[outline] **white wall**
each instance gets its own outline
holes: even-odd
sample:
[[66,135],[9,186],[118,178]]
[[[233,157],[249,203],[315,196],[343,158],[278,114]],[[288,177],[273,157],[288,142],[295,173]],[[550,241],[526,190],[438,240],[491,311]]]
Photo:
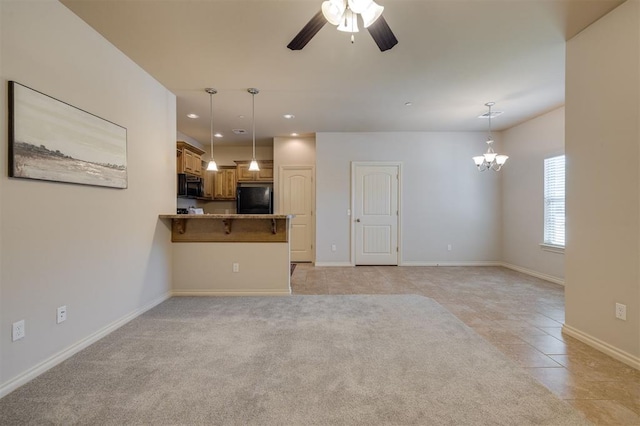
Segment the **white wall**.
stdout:
[[[640,7],[638,1],[627,1],[569,41],[567,45],[566,101],[567,213],[566,282],[566,330],[607,350],[607,344],[618,357],[640,368],[640,152]],[[627,304],[627,321],[615,319],[615,302]]]
[[300,166],[315,165],[316,160],[315,145],[315,137],[276,137],[274,140],[273,153],[274,151],[274,169],[278,170],[276,166],[282,166],[286,165],[291,166],[298,165]]
[[502,224],[503,238],[502,245],[503,261],[516,268],[523,268],[527,271],[550,278],[557,282],[564,282],[564,254],[542,250],[539,244],[543,242],[544,222],[544,159],[550,157],[564,154],[564,108],[560,108],[502,132],[504,151],[511,157],[502,170],[503,220]]
[[[399,161],[403,163],[401,203],[402,236],[401,262],[407,264],[483,263],[501,261],[501,216],[500,173],[478,172],[470,157],[486,152],[486,134],[478,132],[445,133],[390,132],[386,133],[317,133],[316,138],[316,207],[317,263],[350,264],[350,218],[346,213],[351,207],[351,161]],[[496,150],[500,151],[501,144],[496,133]],[[338,246],[336,252],[331,251],[331,244]],[[447,251],[447,244],[452,244],[453,250]]]
[[[173,294],[188,296],[201,295],[290,295],[290,246],[288,242],[248,242],[220,243],[200,242],[198,243],[174,243],[173,252]],[[234,263],[239,263],[239,272],[232,272]]]
[[315,143],[315,137],[275,137],[273,149],[274,161],[274,212],[279,213],[277,209],[280,204],[280,196],[279,192],[280,184],[280,166],[315,166],[316,162]]
[[[25,372],[37,373],[50,364],[42,363],[72,346],[83,342],[129,315],[133,315],[167,297],[171,283],[171,247],[169,230],[158,221],[158,214],[172,212],[175,207],[175,172],[175,154],[176,120],[175,97],[97,33],[57,1],[0,1],[2,51],[0,97],[7,100],[7,80],[14,80],[127,128],[128,190],[8,178],[6,102],[1,102],[2,134],[0,189],[0,292],[0,395],[9,391],[23,380]],[[11,322],[26,319],[26,338],[11,343]],[[55,324],[56,307],[67,305],[69,319],[60,325]]]

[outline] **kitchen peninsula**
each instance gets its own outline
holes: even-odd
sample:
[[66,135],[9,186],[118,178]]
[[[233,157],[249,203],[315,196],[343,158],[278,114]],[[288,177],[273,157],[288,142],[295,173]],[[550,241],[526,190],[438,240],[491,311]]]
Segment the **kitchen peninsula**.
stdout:
[[203,295],[281,295],[290,294],[290,221],[293,215],[255,214],[181,214],[179,215],[160,215],[160,220],[171,228],[173,257],[173,294],[182,296]]

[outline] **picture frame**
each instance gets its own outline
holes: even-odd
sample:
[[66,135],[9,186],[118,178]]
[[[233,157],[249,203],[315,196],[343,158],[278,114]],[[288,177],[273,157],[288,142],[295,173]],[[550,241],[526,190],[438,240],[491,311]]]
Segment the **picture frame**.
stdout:
[[9,177],[126,189],[128,184],[127,179],[127,129],[109,121],[59,100],[14,81],[9,81]]

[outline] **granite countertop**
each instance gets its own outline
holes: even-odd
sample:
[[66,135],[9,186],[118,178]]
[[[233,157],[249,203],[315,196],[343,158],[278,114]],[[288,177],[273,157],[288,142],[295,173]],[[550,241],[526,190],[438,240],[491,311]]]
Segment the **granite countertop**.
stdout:
[[291,219],[296,215],[288,214],[168,214],[166,215],[159,215],[159,218],[164,219],[255,219]]

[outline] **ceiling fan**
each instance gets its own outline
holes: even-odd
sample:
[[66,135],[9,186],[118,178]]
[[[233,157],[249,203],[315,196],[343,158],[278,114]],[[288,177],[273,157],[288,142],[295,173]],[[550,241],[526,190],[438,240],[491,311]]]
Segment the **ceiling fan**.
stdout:
[[354,39],[353,33],[358,32],[357,16],[360,15],[363,25],[369,32],[381,51],[389,50],[396,45],[398,41],[382,15],[383,7],[377,4],[372,0],[327,0],[322,3],[321,11],[317,12],[287,46],[291,50],[302,50],[306,45],[327,22],[338,27],[338,31],[351,32],[351,43]]

